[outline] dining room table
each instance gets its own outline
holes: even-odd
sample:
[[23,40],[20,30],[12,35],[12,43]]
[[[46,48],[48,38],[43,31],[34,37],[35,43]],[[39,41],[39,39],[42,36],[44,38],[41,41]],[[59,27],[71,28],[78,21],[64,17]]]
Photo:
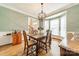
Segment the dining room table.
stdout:
[[27,36],[29,37],[29,41],[31,39],[33,39],[37,41],[36,50],[36,54],[38,57],[39,45],[39,41],[45,38],[46,36],[47,35],[43,33],[41,34],[35,34],[37,35],[31,34],[27,34]]
[[68,45],[65,45],[61,43],[59,44],[60,50],[60,55],[63,56],[79,56],[79,41],[75,40],[71,40],[66,44]]

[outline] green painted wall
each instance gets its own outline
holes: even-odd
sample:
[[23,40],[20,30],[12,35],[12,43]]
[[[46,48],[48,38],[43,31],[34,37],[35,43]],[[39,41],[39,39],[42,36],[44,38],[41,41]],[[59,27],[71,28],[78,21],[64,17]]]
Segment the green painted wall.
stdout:
[[68,31],[73,32],[79,32],[79,4],[77,5],[72,7],[68,10],[67,15],[67,31],[70,32]]
[[23,29],[27,30],[27,26],[28,22],[27,24],[28,20],[27,21],[28,17],[24,15],[14,11],[8,9],[0,6],[0,32],[3,31],[8,31],[19,30],[23,30]]

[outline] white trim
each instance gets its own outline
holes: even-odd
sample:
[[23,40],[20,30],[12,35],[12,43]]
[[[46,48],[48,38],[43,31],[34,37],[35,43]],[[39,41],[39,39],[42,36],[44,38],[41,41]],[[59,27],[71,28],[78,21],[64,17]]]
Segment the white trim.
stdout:
[[47,17],[48,17],[61,12],[67,10],[73,6],[77,5],[79,3],[72,3],[70,4],[65,6],[61,8],[51,12],[48,14],[47,13]]
[[66,14],[67,12],[68,11],[63,11],[63,12],[55,14],[55,15],[50,16],[46,18],[46,20],[51,19],[49,20],[53,19],[58,18]]
[[9,9],[20,13],[28,16],[36,19],[37,17],[33,15],[31,15],[31,14],[27,12],[27,13],[15,8],[2,4],[0,4],[0,6],[4,7]]
[[[79,4],[77,3],[72,3],[70,4],[65,6],[61,8],[51,12],[47,14],[47,18],[48,17],[61,12],[66,10],[73,6]],[[15,8],[2,4],[0,4],[0,6],[4,7],[9,9],[20,13],[26,15],[30,17],[36,18],[37,20],[37,17],[36,16],[31,14],[27,12],[27,13]]]

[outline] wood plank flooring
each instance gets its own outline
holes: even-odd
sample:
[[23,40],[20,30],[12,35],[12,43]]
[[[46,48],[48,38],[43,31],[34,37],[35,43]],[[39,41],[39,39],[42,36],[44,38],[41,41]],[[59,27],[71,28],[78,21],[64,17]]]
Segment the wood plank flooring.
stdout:
[[[6,45],[6,46],[2,46],[2,47],[0,47],[0,56],[25,56],[26,54],[23,54],[23,43],[22,44],[14,45],[13,47],[12,45]],[[45,51],[40,50],[39,56],[53,56],[53,55],[56,55],[56,54],[59,55],[59,50],[57,50],[58,48],[56,49],[56,47],[55,47],[56,46],[56,44],[55,45],[53,44],[51,45],[51,50],[49,50],[47,54],[45,53]],[[54,42],[51,42],[54,43]],[[58,46],[57,46],[58,47]],[[54,48],[55,47],[55,48]]]

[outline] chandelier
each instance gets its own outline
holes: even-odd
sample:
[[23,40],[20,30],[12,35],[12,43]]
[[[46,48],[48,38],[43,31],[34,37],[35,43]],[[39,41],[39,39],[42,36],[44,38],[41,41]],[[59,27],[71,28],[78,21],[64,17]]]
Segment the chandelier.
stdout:
[[47,14],[43,12],[43,3],[41,3],[41,11],[38,15],[38,19],[41,20],[45,19],[46,15]]

